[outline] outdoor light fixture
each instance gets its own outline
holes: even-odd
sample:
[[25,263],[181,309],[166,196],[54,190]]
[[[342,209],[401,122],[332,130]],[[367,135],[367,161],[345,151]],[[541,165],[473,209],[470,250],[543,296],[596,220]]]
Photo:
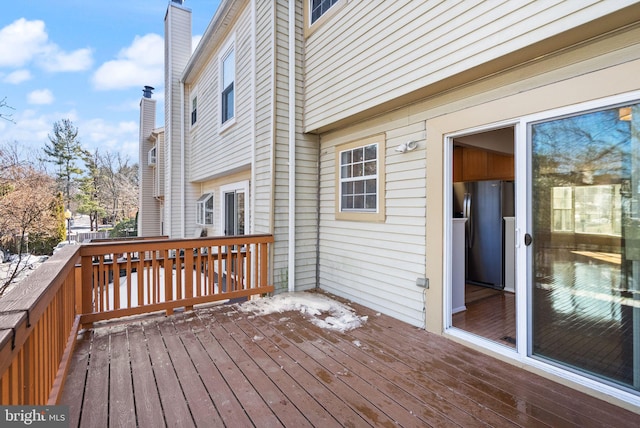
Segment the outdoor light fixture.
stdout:
[[408,141],[410,142],[400,144],[400,145],[395,148],[396,151],[402,153],[415,150],[417,148],[418,142],[416,141]]
[[70,242],[70,222],[72,215],[71,211],[67,208],[64,213],[64,216],[67,222],[67,240],[69,244]]

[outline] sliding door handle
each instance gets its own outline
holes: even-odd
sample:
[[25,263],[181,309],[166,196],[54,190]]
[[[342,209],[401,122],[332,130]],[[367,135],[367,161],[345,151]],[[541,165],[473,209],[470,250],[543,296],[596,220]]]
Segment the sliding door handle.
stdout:
[[533,240],[531,235],[529,233],[525,233],[524,238],[524,242],[525,246],[529,246],[531,245]]

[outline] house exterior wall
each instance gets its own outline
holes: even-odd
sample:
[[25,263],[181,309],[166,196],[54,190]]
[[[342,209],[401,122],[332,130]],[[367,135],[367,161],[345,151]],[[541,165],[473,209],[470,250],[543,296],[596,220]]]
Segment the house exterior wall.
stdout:
[[[214,223],[213,225],[205,227],[207,236],[220,236],[224,235],[224,225],[222,219],[221,210],[223,194],[220,189],[226,186],[241,182],[250,181],[250,170],[246,170],[225,175],[205,182],[198,183],[198,193],[201,195],[209,193],[213,193],[214,197],[214,206],[215,206],[213,219]],[[249,213],[249,218],[251,219],[253,213]],[[197,225],[198,230],[202,227],[202,226]],[[248,197],[252,197],[252,195],[245,195]]]
[[156,167],[148,165],[148,156],[149,150],[156,145],[156,138],[154,133],[156,109],[156,100],[154,99],[143,97],[140,102],[139,156],[139,171],[140,176],[139,185],[139,213],[138,236],[155,236],[160,235],[161,228],[160,213],[160,207],[155,198]]
[[186,207],[183,174],[185,154],[183,148],[184,129],[185,125],[183,118],[185,108],[182,102],[183,98],[183,91],[180,79],[191,53],[191,11],[175,4],[170,1],[165,18],[165,166],[165,208],[164,217],[165,233],[171,237],[183,237],[185,232],[185,211]]
[[568,46],[597,34],[606,23],[591,25],[592,21],[617,11],[629,18],[631,12],[623,9],[635,1],[568,1],[552,0],[495,2],[474,0],[461,2],[417,1],[361,2],[349,1],[307,38],[305,50],[305,92],[304,123],[306,132],[334,128],[347,119],[362,118],[401,107],[403,102],[412,101],[467,83],[490,73],[518,64],[522,58],[509,55],[525,48],[536,49],[536,57],[547,52],[546,41],[562,34],[562,40],[554,42]]
[[[463,130],[514,122],[521,117],[544,111],[640,90],[640,81],[629,77],[640,73],[640,24],[634,23],[568,47],[558,47],[557,51],[541,57],[519,56],[520,64],[496,73],[492,71],[483,78],[416,102],[410,101],[390,112],[364,120],[356,114],[348,124],[335,115],[336,129],[320,134],[321,146],[319,287],[438,334],[445,333],[445,298],[447,283],[446,260],[445,177],[447,161],[445,135]],[[339,145],[377,134],[386,135],[386,219],[382,222],[340,221],[335,218],[336,167],[335,150]],[[551,375],[547,372],[527,365],[530,370],[638,412],[638,400],[627,397],[619,401],[618,396],[583,387],[582,383]],[[418,149],[407,153],[396,153],[394,147],[409,140],[418,141]],[[416,287],[416,279],[424,276],[429,279],[429,289]],[[486,348],[458,337],[454,339],[488,353]],[[518,357],[499,356],[504,359],[522,365]],[[603,16],[594,26],[608,19]],[[515,150],[526,150],[522,145]]]
[[[317,136],[302,133],[303,73],[303,47],[302,2],[254,0],[241,2],[223,2],[213,20],[213,30],[205,36],[193,55],[182,65],[183,70],[174,87],[183,82],[182,110],[179,114],[175,89],[171,92],[174,115],[168,116],[167,128],[177,129],[183,120],[184,146],[179,148],[167,142],[167,166],[165,196],[172,236],[180,236],[179,229],[183,226],[188,236],[196,226],[196,201],[200,195],[212,191],[216,194],[214,219],[222,209],[222,199],[215,189],[233,177],[246,176],[250,183],[251,228],[244,229],[246,233],[272,233],[275,238],[272,254],[272,276],[279,292],[289,286],[290,269],[297,289],[309,289],[316,285],[317,188],[318,154]],[[220,57],[231,44],[235,48],[235,109],[234,124],[220,126]],[[289,4],[296,8],[293,18],[295,59],[294,95],[289,93],[291,87],[289,60],[291,41],[288,36],[290,27]],[[193,96],[197,97],[197,119],[195,125],[190,122]],[[210,234],[223,234],[223,227],[218,223],[206,228]],[[290,120],[290,94],[294,102],[295,116]],[[169,208],[168,197],[183,208]],[[185,159],[183,171],[176,167],[179,159]],[[179,69],[169,66],[167,74],[177,74]],[[290,165],[295,165],[297,176],[291,174]],[[179,185],[181,175],[184,174],[184,182]],[[176,142],[177,135],[168,131]],[[182,39],[181,32],[173,36]],[[291,186],[295,186],[295,198]]]
[[[198,47],[193,57],[187,40],[188,12],[170,3],[167,15],[167,62],[165,108],[165,233],[175,237],[191,234],[195,227],[195,202],[200,195],[211,192],[215,195],[214,224],[208,228],[209,235],[221,235],[221,188],[232,183],[249,182],[250,225],[247,233],[272,233],[275,238],[271,259],[271,279],[279,293],[293,284],[296,291],[319,287],[419,327],[445,335],[446,245],[445,192],[447,156],[444,135],[462,130],[513,121],[524,115],[640,89],[636,76],[640,70],[640,6],[631,1],[466,1],[462,2],[408,1],[364,2],[343,0],[313,28],[305,28],[303,0],[223,0],[212,22],[206,44]],[[375,136],[381,143],[382,215],[371,221],[343,215],[337,211],[337,155],[342,147]],[[232,39],[236,50],[236,123],[221,131],[219,127],[219,55]],[[198,94],[198,123],[190,125],[191,97]],[[415,150],[401,153],[395,149],[410,140],[418,143]],[[416,280],[429,278],[429,288],[417,287]],[[295,49],[295,64],[290,64],[292,42]],[[289,6],[296,5],[292,24]]]
[[[221,45],[214,51],[208,52],[209,60],[202,70],[198,71],[197,76],[189,79],[189,83],[185,89],[185,99],[186,107],[190,108],[190,100],[197,95],[197,122],[193,125],[187,124],[190,150],[188,177],[188,181],[199,182],[230,173],[235,170],[248,168],[251,164],[253,144],[251,133],[254,123],[252,115],[253,110],[252,71],[251,62],[253,53],[251,47],[251,14],[249,8],[245,7],[226,32]],[[225,129],[221,129],[220,95],[221,91],[220,78],[220,57],[229,43],[234,43],[236,64],[235,71],[235,124]]]

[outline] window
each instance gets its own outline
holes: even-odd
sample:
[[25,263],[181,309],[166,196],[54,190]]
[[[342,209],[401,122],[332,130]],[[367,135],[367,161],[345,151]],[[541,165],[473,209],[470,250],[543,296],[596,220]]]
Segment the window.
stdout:
[[384,178],[383,173],[384,166],[380,159],[384,152],[383,136],[377,136],[342,146],[337,149],[338,180],[337,203],[337,218],[350,219],[384,220],[384,214],[382,192]]
[[235,75],[235,52],[233,47],[222,57],[221,70],[221,123],[223,124],[227,122],[235,116],[235,91],[234,87]]
[[335,4],[340,0],[310,0],[311,6],[311,24],[315,23],[319,18],[323,15]]
[[202,225],[213,225],[214,207],[214,193],[208,193],[201,196],[197,201],[197,224]]
[[151,148],[148,153],[148,165],[151,166],[155,166],[157,161],[156,151],[156,147],[155,146]]
[[192,100],[191,119],[191,125],[193,125],[196,123],[197,119],[197,96],[194,96]]

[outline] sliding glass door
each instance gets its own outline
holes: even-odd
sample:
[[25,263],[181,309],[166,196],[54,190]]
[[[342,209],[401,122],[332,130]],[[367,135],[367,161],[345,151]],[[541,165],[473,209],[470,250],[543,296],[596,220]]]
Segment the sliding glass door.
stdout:
[[640,390],[640,162],[640,104],[628,104],[540,121],[528,125],[528,136],[531,146],[531,244],[529,354],[534,357],[636,392]]

